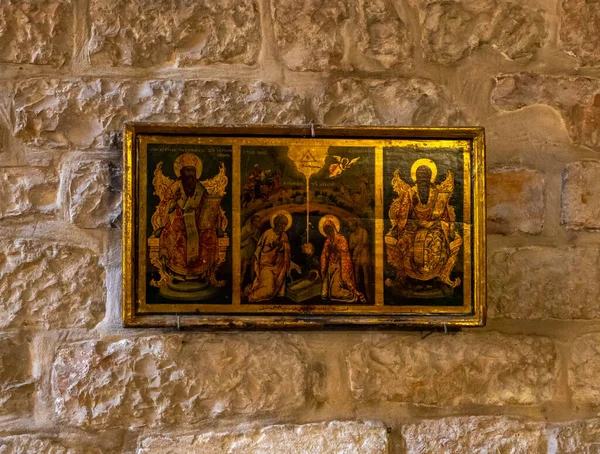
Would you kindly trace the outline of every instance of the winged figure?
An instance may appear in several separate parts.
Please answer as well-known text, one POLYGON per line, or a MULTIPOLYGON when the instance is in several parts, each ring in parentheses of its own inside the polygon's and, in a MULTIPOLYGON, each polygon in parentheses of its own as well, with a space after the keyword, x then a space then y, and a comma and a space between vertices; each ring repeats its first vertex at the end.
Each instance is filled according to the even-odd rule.
POLYGON ((336 177, 342 174, 343 171, 347 170, 359 160, 360 156, 355 158, 351 160, 345 157, 341 157, 336 155, 332 157, 337 161, 329 166, 329 177, 332 178, 336 177))

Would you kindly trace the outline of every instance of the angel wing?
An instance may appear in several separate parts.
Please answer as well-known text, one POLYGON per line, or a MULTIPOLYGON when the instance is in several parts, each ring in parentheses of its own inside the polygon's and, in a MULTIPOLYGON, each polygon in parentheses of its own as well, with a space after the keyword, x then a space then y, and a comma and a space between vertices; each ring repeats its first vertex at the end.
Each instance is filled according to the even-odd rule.
POLYGON ((228 183, 228 179, 226 175, 226 169, 224 163, 220 161, 219 169, 219 173, 213 178, 201 181, 202 184, 206 189, 210 196, 214 196, 223 197, 226 192, 226 187, 228 183))
POLYGON ((401 230, 405 227, 410 206, 409 197, 411 186, 403 180, 400 175, 399 169, 394 171, 394 176, 392 179, 392 185, 394 190, 398 196, 393 201, 388 212, 388 215, 391 222, 391 227, 390 232, 394 231, 396 228, 401 230))
POLYGON ((454 176, 452 172, 449 169, 444 180, 438 185, 437 186, 438 191, 442 193, 453 193, 454 187, 454 176))
POLYGON ((392 181, 392 186, 395 192, 401 197, 406 194, 410 191, 410 185, 404 181, 401 177, 398 169, 396 169, 393 176, 392 181))
POLYGON ((351 160, 350 161, 348 165, 348 167, 349 167, 356 163, 360 158, 360 157, 361 156, 357 157, 351 160))
POLYGON ((165 198, 170 186, 175 182, 168 177, 163 174, 162 170, 163 166, 163 162, 161 160, 158 164, 155 170, 152 182, 155 189, 154 194, 158 196, 161 201, 165 198))
POLYGON ((155 231, 164 225, 163 221, 165 218, 166 204, 162 202, 167 199, 170 192, 170 186, 175 182, 163 174, 162 170, 163 166, 163 162, 161 160, 158 164, 154 172, 152 183, 155 189, 154 194, 158 196, 160 200, 160 202, 151 218, 152 227, 155 231))

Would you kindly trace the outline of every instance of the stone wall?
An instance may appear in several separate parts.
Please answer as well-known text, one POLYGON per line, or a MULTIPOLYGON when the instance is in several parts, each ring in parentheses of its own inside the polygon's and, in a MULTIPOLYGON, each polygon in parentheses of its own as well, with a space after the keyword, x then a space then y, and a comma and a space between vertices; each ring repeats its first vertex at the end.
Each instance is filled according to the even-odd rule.
POLYGON ((296 453, 438 453, 442 452, 593 453, 600 442, 600 115, 600 2, 587 0, 81 0, 0 0, 0 453, 296 453), (166 330, 125 330, 120 327, 121 187, 120 136, 125 120, 224 123, 419 125, 482 125, 487 129, 489 317, 487 328, 452 333, 351 331, 244 333, 179 333, 166 330))

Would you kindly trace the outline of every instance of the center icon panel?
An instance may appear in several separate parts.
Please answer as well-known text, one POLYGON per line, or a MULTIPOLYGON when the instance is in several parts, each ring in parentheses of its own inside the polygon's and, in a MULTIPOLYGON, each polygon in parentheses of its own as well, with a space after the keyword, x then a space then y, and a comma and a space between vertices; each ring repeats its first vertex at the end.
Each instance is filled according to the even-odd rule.
POLYGON ((242 304, 293 304, 307 306, 330 304, 340 305, 350 304, 371 305, 375 303, 375 282, 374 263, 375 241, 375 153, 372 147, 291 146, 287 147, 269 146, 242 146, 240 175, 241 193, 241 211, 240 274, 242 304))

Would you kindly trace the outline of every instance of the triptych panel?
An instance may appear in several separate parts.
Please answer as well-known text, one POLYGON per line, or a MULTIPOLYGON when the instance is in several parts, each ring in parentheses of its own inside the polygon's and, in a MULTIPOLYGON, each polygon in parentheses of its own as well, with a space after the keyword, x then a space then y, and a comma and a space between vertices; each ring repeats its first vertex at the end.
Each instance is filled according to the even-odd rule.
POLYGON ((136 197, 133 260, 136 314, 279 316, 381 316, 430 314, 474 315, 473 216, 473 142, 468 140, 359 139, 345 138, 292 138, 165 136, 148 134, 137 137, 136 197))

